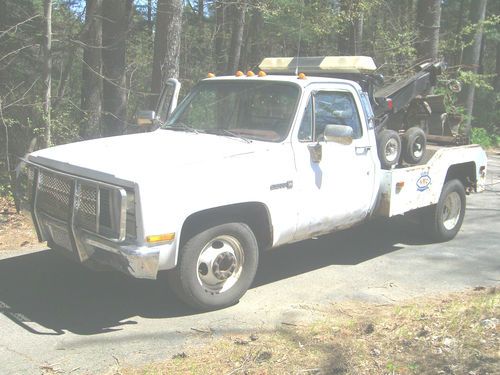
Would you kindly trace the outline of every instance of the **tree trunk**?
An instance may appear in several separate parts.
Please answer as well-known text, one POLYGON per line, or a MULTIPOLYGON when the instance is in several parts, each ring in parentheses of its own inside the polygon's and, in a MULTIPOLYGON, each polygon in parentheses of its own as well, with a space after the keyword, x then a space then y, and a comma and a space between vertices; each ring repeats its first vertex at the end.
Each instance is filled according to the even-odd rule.
MULTIPOLYGON (((500 40, 496 45, 496 73, 494 86, 495 90, 496 93, 500 93, 500 40)), ((500 102, 498 102, 498 105, 500 105, 500 102)))
POLYGON ((225 6, 223 0, 215 0, 215 17, 216 19, 214 44, 214 48, 216 67, 216 74, 223 74, 225 66, 225 53, 224 49, 225 41, 225 32, 224 28, 225 14, 225 6))
MULTIPOLYGON (((469 24, 474 25, 478 25, 476 31, 467 41, 467 46, 464 50, 463 57, 463 69, 476 73, 477 73, 480 56, 481 43, 483 31, 481 25, 484 20, 487 0, 472 0, 469 16, 469 24)), ((475 89, 473 84, 466 84, 463 88, 459 96, 459 102, 465 109, 467 115, 462 127, 462 131, 468 136, 470 135, 471 127, 471 120, 473 109, 473 105, 475 89)))
POLYGON ((152 0, 148 0, 147 5, 147 19, 148 29, 151 36, 152 34, 153 29, 152 12, 152 0))
POLYGON ((349 55, 349 42, 350 38, 349 37, 351 29, 349 20, 350 12, 350 5, 349 7, 350 0, 340 0, 340 10, 343 14, 344 20, 342 28, 338 36, 338 55, 349 55))
POLYGON ((82 82, 81 107, 86 116, 80 124, 79 132, 80 138, 87 139, 97 136, 100 132, 100 128, 102 104, 102 58, 101 54, 102 40, 102 0, 87 0, 86 13, 86 17, 85 21, 87 30, 82 38, 85 44, 83 53, 82 82))
POLYGON ((341 11, 344 15, 344 25, 342 30, 339 35, 338 48, 340 55, 356 55, 361 53, 362 45, 363 23, 363 14, 360 6, 362 1, 358 0, 342 0, 340 4, 341 11))
POLYGON ((248 32, 252 34, 249 37, 251 45, 249 49, 250 51, 250 56, 248 59, 248 64, 252 66, 260 63, 264 57, 263 54, 262 40, 261 39, 259 30, 263 30, 264 26, 264 18, 260 9, 256 8, 253 13, 250 28, 248 32))
POLYGON ((463 26, 464 15, 465 9, 465 0, 461 0, 459 10, 459 12, 457 16, 457 25, 455 33, 455 45, 457 49, 453 57, 453 65, 457 66, 461 64, 462 60, 463 50, 463 48, 459 47, 461 44, 461 34, 463 26))
POLYGON ((234 11, 232 12, 233 18, 234 16, 233 23, 231 41, 230 45, 227 68, 226 70, 227 74, 233 74, 239 67, 241 50, 243 39, 244 25, 246 9, 246 0, 240 0, 235 5, 234 11))
POLYGON ((51 81, 52 59, 51 51, 52 47, 52 0, 44 0, 44 27, 43 50, 43 71, 44 93, 44 101, 43 105, 44 119, 44 137, 43 144, 45 147, 49 147, 51 143, 51 81))
POLYGON ((182 0, 158 0, 157 16, 154 43, 153 69, 152 76, 152 98, 150 104, 152 109, 154 108, 163 83, 170 78, 178 78, 179 74, 179 61, 183 5, 182 0))
POLYGON ((132 0, 105 0, 102 5, 103 13, 102 38, 102 51, 103 73, 104 78, 103 83, 102 117, 103 121, 102 136, 122 135, 125 129, 126 119, 127 92, 126 85, 126 62, 125 58, 127 34, 132 7, 132 0))
POLYGON ((420 61, 428 59, 434 60, 438 58, 439 37, 441 13, 441 0, 419 0, 417 6, 417 17, 416 21, 418 29, 418 35, 419 39, 416 43, 417 55, 420 61))
POLYGON ((362 12, 358 12, 355 19, 354 20, 354 32, 352 33, 353 37, 352 44, 351 42, 352 48, 352 54, 355 55, 361 55, 362 53, 363 30, 364 16, 362 12))
POLYGON ((205 3, 204 5, 204 0, 198 0, 198 16, 201 24, 203 24, 204 18, 204 9, 205 3))

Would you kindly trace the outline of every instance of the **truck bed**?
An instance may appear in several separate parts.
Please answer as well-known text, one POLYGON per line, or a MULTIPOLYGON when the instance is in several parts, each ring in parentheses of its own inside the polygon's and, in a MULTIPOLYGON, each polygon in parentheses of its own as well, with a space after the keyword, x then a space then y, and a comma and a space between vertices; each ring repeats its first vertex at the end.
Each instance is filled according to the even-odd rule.
MULTIPOLYGON (((378 205, 375 214, 381 216, 389 217, 403 214, 410 211, 437 203, 450 166, 461 164, 465 168, 474 169, 473 175, 479 176, 479 170, 481 166, 486 166, 486 155, 480 146, 472 145, 449 147, 442 147, 429 145, 425 156, 420 164, 411 166, 405 166, 389 170, 382 170, 378 205), (476 165, 475 161, 479 161, 480 165, 476 165)), ((480 178, 477 178, 476 192, 484 190, 484 186, 480 178)))

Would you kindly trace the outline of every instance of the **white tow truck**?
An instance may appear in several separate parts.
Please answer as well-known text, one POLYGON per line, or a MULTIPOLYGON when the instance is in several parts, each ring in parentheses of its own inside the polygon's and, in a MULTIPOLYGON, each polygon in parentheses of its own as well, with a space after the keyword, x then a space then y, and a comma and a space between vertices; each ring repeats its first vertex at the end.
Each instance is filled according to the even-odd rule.
POLYGON ((266 59, 258 72, 203 79, 176 107, 179 83, 169 79, 156 112, 142 112, 137 123, 159 125, 155 131, 67 144, 33 152, 27 158, 31 181, 31 212, 40 241, 48 241, 49 247, 92 267, 107 266, 138 278, 155 279, 159 271, 167 270, 169 285, 183 301, 201 310, 221 308, 236 303, 252 284, 262 251, 354 226, 376 215, 389 217, 414 212, 421 214, 424 232, 437 241, 451 240, 458 233, 464 219, 466 194, 484 190, 487 161, 485 152, 476 145, 443 148, 428 146, 421 164, 409 166, 401 164, 392 169, 382 170, 378 156, 373 113, 368 94, 354 81, 324 77, 314 72, 359 71, 374 62, 366 57, 332 57, 295 61, 291 59, 266 59))

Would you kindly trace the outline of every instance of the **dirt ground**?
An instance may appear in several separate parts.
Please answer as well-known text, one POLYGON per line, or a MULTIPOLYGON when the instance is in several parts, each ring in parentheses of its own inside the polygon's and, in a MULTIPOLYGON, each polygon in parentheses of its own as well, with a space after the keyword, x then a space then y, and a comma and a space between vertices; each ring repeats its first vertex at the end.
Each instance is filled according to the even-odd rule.
POLYGON ((282 325, 279 329, 245 335, 226 335, 212 338, 212 342, 205 347, 187 346, 180 352, 162 362, 136 368, 113 367, 107 374, 139 375, 144 374, 298 374, 341 374, 348 375, 377 374, 397 375, 410 374, 433 374, 478 375, 499 374, 500 366, 499 335, 500 331, 499 310, 500 294, 497 288, 476 287, 473 291, 440 296, 422 298, 394 305, 390 304, 377 305, 368 303, 344 302, 337 304, 323 305, 320 310, 310 305, 310 313, 316 318, 311 322, 282 325))
POLYGON ((5 197, 0 197, 0 251, 5 250, 12 250, 38 248, 43 247, 43 244, 39 243, 33 226, 29 212, 25 210, 18 214, 12 200, 5 197))

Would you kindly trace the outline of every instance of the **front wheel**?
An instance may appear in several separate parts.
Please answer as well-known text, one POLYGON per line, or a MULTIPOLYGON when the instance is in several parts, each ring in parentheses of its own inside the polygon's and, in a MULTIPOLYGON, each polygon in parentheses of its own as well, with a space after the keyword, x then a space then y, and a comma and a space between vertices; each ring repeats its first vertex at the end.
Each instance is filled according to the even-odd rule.
POLYGON ((429 236, 434 240, 438 242, 442 242, 450 240, 454 238, 460 229, 465 215, 466 199, 465 189, 461 181, 454 179, 445 183, 442 190, 439 200, 437 204, 426 208, 422 217, 424 228, 429 236))
POLYGON ((225 307, 235 304, 240 299, 250 286, 255 276, 258 263, 258 244, 252 231, 245 223, 229 223, 216 226, 200 232, 189 239, 181 249, 177 267, 168 273, 168 281, 171 288, 176 295, 187 304, 199 310, 211 310, 225 307))

